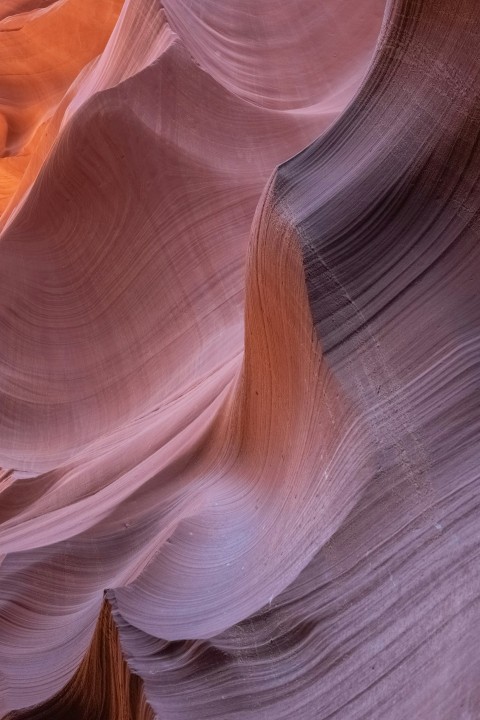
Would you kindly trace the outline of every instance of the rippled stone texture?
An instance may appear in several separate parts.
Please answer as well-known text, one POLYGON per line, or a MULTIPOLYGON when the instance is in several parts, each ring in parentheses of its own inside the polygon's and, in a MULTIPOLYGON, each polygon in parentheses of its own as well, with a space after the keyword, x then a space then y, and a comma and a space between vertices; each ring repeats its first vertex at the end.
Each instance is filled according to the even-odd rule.
POLYGON ((474 0, 401 0, 383 1, 167 0, 8 2, 0 16, 1 102, 0 386, 0 712, 15 718, 194 719, 475 719, 480 708, 478 638, 480 616, 479 517, 479 177, 480 5, 474 0))

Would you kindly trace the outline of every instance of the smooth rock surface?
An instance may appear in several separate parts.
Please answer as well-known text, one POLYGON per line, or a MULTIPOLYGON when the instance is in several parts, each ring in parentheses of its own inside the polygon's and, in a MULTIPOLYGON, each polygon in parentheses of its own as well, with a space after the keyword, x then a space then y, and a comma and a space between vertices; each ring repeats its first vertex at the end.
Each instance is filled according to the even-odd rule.
POLYGON ((0 467, 0 715, 13 719, 218 720, 477 720, 480 706, 479 424, 480 213, 480 4, 472 0, 358 0, 255 0, 58 0, 54 2, 7 0, 0 13, 0 467))

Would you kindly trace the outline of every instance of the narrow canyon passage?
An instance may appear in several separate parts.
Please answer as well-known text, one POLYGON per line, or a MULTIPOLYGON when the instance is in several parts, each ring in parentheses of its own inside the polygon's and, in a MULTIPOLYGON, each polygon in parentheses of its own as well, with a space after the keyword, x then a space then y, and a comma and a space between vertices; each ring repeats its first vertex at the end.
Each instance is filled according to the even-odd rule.
POLYGON ((0 716, 10 720, 229 720, 477 720, 479 711, 480 486, 479 482, 480 232, 480 4, 471 0, 370 0, 163 0, 5 0, 0 15, 0 716))

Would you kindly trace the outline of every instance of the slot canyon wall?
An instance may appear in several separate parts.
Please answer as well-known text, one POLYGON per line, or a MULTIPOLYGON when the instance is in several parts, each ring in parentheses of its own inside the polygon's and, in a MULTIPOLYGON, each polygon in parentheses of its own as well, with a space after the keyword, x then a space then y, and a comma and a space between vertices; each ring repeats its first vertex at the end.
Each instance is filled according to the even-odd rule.
POLYGON ((477 0, 102 0, 3 0, 0 17, 0 716, 12 720, 471 720, 480 719, 480 191, 480 5, 477 0))

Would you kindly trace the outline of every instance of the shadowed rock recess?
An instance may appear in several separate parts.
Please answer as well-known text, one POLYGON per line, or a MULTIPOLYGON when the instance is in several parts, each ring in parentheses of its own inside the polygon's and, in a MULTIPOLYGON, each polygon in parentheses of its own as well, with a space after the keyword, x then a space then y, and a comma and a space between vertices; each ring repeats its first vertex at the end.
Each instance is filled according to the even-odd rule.
POLYGON ((79 668, 73 677, 59 693, 45 703, 25 711, 13 712, 7 715, 7 720, 21 720, 25 718, 34 718, 38 720, 51 720, 63 718, 74 720, 100 720, 113 717, 119 720, 129 720, 133 718, 140 720, 154 720, 154 714, 146 703, 139 678, 131 675, 122 656, 117 629, 112 619, 108 603, 105 603, 102 608, 90 646, 79 668))
POLYGON ((479 0, 113 0, 3 0, 0 20, 0 717, 18 720, 476 720, 480 717, 480 52, 479 0))

